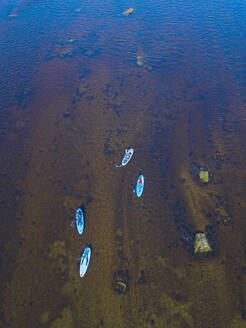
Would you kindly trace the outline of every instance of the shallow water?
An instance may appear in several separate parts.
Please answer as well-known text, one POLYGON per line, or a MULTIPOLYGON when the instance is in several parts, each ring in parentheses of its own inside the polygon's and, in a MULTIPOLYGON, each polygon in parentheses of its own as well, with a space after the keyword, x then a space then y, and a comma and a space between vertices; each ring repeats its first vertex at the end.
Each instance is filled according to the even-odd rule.
POLYGON ((246 232, 244 215, 246 207, 245 169, 246 117, 245 22, 246 4, 240 1, 185 2, 181 1, 93 1, 4 1, 0 5, 1 50, 0 73, 1 100, 0 107, 1 186, 0 190, 1 212, 1 250, 0 261, 1 297, 0 327, 87 327, 158 327, 178 328, 195 327, 246 327, 246 232), (193 253, 194 233, 205 230, 214 252, 209 258, 196 257, 193 253), (85 277, 81 279, 78 272, 78 264, 83 250, 88 244, 92 247, 91 264, 85 277), (83 236, 79 236, 72 221, 79 206, 85 208, 86 225, 83 236), (133 191, 139 173, 144 173, 145 186, 142 198, 137 198, 133 191), (128 147, 134 147, 135 153, 126 167, 116 168, 128 147), (209 171, 209 183, 204 184, 199 181, 199 173, 202 168, 209 171), (133 15, 125 16, 122 12, 131 7, 135 9, 133 15), (123 293, 117 283, 119 279, 126 287, 123 293))

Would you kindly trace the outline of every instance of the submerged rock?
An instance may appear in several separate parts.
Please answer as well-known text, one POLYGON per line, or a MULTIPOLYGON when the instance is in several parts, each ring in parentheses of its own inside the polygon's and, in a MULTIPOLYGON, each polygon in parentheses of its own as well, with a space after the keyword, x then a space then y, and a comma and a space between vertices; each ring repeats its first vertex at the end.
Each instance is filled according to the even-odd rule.
POLYGON ((233 224, 232 218, 228 216, 224 217, 223 216, 222 222, 225 226, 229 226, 233 224))
POLYGON ((139 66, 143 66, 144 64, 143 57, 141 56, 137 56, 137 65, 139 66))
POLYGON ((113 288, 116 293, 121 294, 126 293, 128 285, 129 276, 128 275, 128 270, 121 270, 116 272, 115 271, 113 278, 113 288))
POLYGON ((149 71, 152 70, 152 66, 144 59, 144 57, 139 55, 138 57, 137 55, 137 59, 136 64, 139 66, 144 68, 149 71))
POLYGON ((194 233, 187 227, 182 224, 179 226, 179 230, 181 233, 181 240, 186 243, 189 247, 193 247, 194 243, 194 233))
POLYGON ((73 50, 69 48, 64 48, 66 49, 60 49, 62 50, 58 53, 58 57, 62 58, 66 56, 71 56, 73 51, 73 50))
POLYGON ((18 13, 16 12, 14 12, 8 15, 10 17, 17 17, 18 15, 18 13))
POLYGON ((78 53, 79 53, 79 48, 75 38, 67 38, 67 39, 55 42, 49 52, 46 56, 46 60, 51 60, 55 58, 59 58, 62 59, 73 56, 74 55, 78 53))
POLYGON ((134 9, 132 8, 130 8, 126 10, 122 13, 126 16, 132 14, 134 11, 134 9))
POLYGON ((65 40, 64 43, 73 43, 77 40, 74 38, 69 38, 65 40))
POLYGON ((127 288, 127 284, 125 282, 121 281, 116 281, 114 285, 114 289, 117 293, 122 294, 120 293, 125 293, 125 292, 127 288))

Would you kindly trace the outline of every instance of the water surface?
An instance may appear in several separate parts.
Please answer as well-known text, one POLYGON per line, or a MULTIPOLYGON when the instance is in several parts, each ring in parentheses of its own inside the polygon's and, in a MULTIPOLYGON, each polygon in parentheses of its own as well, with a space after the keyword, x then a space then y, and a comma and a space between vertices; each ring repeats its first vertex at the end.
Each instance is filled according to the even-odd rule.
POLYGON ((0 190, 1 212, 1 253, 0 258, 1 298, 0 327, 67 327, 125 327, 129 328, 246 327, 245 195, 246 89, 245 55, 246 5, 241 1, 129 1, 19 1, 5 1, 0 4, 1 51, 0 72, 1 101, 0 108, 1 186, 0 190), (206 231, 215 253, 209 258, 194 257, 192 240, 196 231, 206 231), (78 272, 79 259, 86 245, 92 246, 91 264, 85 277, 81 279, 78 272), (77 234, 73 221, 76 209, 82 205, 85 210, 86 225, 83 237, 77 234), (115 163, 119 164, 127 146, 135 149, 134 156, 125 168, 115 169, 115 163), (142 197, 138 199, 133 191, 139 173, 145 175, 145 189, 142 197), (198 172, 203 168, 209 171, 209 184, 201 184, 198 172), (122 294, 115 284, 120 280, 126 284, 126 290, 122 294), (122 12, 131 7, 135 9, 133 15, 125 16, 122 12))

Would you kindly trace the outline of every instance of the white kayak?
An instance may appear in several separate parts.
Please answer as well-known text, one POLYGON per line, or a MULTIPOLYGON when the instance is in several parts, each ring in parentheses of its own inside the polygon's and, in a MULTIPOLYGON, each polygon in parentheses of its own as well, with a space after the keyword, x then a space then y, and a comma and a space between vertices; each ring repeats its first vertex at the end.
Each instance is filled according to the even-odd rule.
POLYGON ((118 168, 126 165, 130 160, 134 152, 134 149, 132 148, 128 148, 125 150, 125 154, 120 165, 117 165, 116 163, 115 167, 119 167, 118 168))
POLYGON ((91 249, 88 245, 88 247, 86 247, 81 257, 80 266, 80 277, 83 277, 85 274, 88 268, 90 261, 91 253, 91 249))

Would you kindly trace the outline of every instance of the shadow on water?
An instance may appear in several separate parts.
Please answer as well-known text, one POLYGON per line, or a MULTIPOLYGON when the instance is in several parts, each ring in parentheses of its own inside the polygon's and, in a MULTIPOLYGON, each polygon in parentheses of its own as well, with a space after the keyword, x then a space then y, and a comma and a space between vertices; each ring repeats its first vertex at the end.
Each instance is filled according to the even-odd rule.
POLYGON ((71 4, 63 2, 29 1, 3 2, 1 6, 3 51, 1 55, 1 82, 2 89, 0 129, 1 165, 1 249, 0 260, 1 296, 0 327, 135 327, 202 328, 221 327, 246 327, 245 291, 246 287, 246 234, 244 220, 245 204, 245 81, 243 40, 245 5, 236 1, 227 3, 177 2, 163 3, 155 0, 151 2, 75 2, 71 4), (84 278, 80 279, 77 264, 86 245, 93 245, 91 263, 84 278), (80 237, 72 223, 77 208, 82 206, 85 213, 85 231, 80 237), (140 172, 145 176, 145 187, 141 199, 132 192, 140 172), (127 166, 115 169, 115 163, 120 163, 127 147, 134 147, 134 154, 127 166), (130 15, 122 14, 131 6, 136 10, 130 15))

